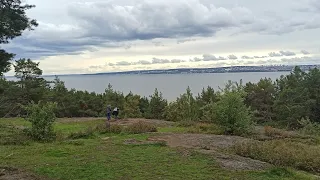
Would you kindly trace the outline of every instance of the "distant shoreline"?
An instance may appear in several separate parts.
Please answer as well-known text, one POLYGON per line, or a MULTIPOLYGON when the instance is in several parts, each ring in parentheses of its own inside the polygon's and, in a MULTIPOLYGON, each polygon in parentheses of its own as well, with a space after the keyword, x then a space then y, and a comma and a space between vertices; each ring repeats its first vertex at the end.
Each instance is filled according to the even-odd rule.
MULTIPOLYGON (((285 65, 281 66, 236 66, 228 67, 206 68, 180 68, 172 69, 150 70, 138 70, 134 71, 112 72, 98 73, 76 74, 69 74, 47 75, 43 75, 42 77, 66 76, 74 76, 83 75, 87 76, 100 75, 131 75, 129 74, 136 75, 141 74, 145 75, 148 74, 152 75, 159 74, 198 74, 219 73, 237 73, 258 72, 289 72, 297 66, 301 68, 304 71, 315 68, 320 68, 320 65, 285 65)), ((13 76, 4 76, 7 77, 15 77, 13 76)))

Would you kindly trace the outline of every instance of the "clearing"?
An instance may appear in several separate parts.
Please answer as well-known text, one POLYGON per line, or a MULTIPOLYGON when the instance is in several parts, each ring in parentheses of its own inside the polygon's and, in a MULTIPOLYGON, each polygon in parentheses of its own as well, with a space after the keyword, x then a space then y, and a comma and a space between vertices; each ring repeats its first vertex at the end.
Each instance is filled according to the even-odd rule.
MULTIPOLYGON (((179 127, 173 122, 159 120, 129 119, 111 122, 111 126, 129 126, 138 122, 146 122, 157 126, 158 132, 154 133, 134 134, 123 133, 117 134, 95 132, 94 136, 76 139, 63 138, 56 142, 43 144, 29 141, 21 134, 21 130, 31 125, 21 119, 0 119, 0 179, 4 180, 27 179, 25 180, 38 179, 131 179, 241 179, 318 179, 314 175, 289 168, 281 168, 268 163, 236 155, 233 149, 235 144, 249 139, 244 137, 194 133, 190 133, 189 128, 179 127)), ((89 127, 104 126, 104 120, 100 118, 66 118, 58 120, 55 124, 55 128, 60 135, 66 137, 73 133, 84 131, 89 127)))

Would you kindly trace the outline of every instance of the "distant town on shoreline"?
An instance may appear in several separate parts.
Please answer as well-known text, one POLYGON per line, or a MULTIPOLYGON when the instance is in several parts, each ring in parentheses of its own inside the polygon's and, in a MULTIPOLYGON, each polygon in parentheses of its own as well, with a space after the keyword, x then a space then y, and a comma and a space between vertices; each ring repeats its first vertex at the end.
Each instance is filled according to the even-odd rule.
MULTIPOLYGON (((289 72, 293 70, 296 66, 300 67, 302 71, 307 71, 311 69, 316 68, 320 69, 320 64, 316 65, 275 65, 253 66, 234 66, 226 67, 204 68, 182 68, 168 69, 146 70, 123 71, 121 72, 107 72, 97 73, 75 74, 67 74, 47 75, 43 75, 44 77, 61 76, 66 76, 87 75, 111 75, 132 74, 181 74, 212 73, 231 73, 252 72, 289 72)), ((14 77, 12 76, 5 76, 8 77, 14 77)))
POLYGON ((314 68, 320 68, 320 65, 269 65, 267 66, 235 66, 227 67, 205 68, 180 68, 172 69, 150 70, 137 70, 133 71, 115 72, 96 73, 90 74, 80 74, 83 75, 96 75, 127 74, 181 74, 202 73, 222 73, 253 72, 281 72, 286 71, 284 72, 292 71, 296 66, 300 67, 303 71, 307 71, 314 68))

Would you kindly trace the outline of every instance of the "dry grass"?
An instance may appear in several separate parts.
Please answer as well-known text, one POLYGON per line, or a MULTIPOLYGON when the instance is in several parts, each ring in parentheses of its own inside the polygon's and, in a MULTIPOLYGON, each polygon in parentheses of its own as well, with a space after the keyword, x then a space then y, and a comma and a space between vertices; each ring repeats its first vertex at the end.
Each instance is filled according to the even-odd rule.
POLYGON ((286 131, 274 128, 273 128, 270 126, 265 126, 264 129, 265 135, 270 137, 277 138, 289 138, 291 135, 287 132, 286 131))
POLYGON ((126 128, 126 132, 134 134, 146 133, 149 132, 157 132, 157 127, 154 125, 153 124, 141 121, 136 122, 138 123, 134 123, 130 125, 126 128))
POLYGON ((124 127, 120 125, 116 124, 111 124, 113 125, 110 125, 107 129, 106 126, 102 125, 95 126, 97 127, 95 128, 97 132, 99 132, 101 134, 109 133, 118 134, 122 133, 124 131, 124 127))
POLYGON ((287 140, 274 140, 261 142, 261 141, 248 140, 235 145, 235 150, 237 154, 243 156, 264 161, 276 165, 283 166, 287 166, 295 168, 312 172, 320 173, 320 145, 312 145, 304 144, 300 142, 294 142, 287 140))
POLYGON ((87 139, 93 137, 94 137, 94 132, 95 134, 96 129, 92 127, 88 127, 87 129, 82 131, 76 132, 71 133, 68 137, 68 139, 87 139))

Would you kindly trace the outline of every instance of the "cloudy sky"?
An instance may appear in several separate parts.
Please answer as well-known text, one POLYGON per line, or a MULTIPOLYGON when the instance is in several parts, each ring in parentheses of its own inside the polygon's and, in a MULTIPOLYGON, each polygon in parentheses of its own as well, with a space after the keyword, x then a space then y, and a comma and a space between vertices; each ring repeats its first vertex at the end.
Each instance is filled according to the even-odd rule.
MULTIPOLYGON (((320 64, 320 0, 271 0, 267 1, 253 0, 99 0, 26 0, 27 3, 37 5, 34 9, 28 11, 29 16, 38 20, 39 24, 35 31, 25 32, 22 37, 14 39, 10 44, 3 46, 6 50, 17 54, 17 58, 24 57, 38 61, 45 74, 90 73, 149 69, 159 69, 193 67, 213 67, 239 65, 301 64, 320 64)), ((14 73, 9 71, 8 75, 14 73)))

